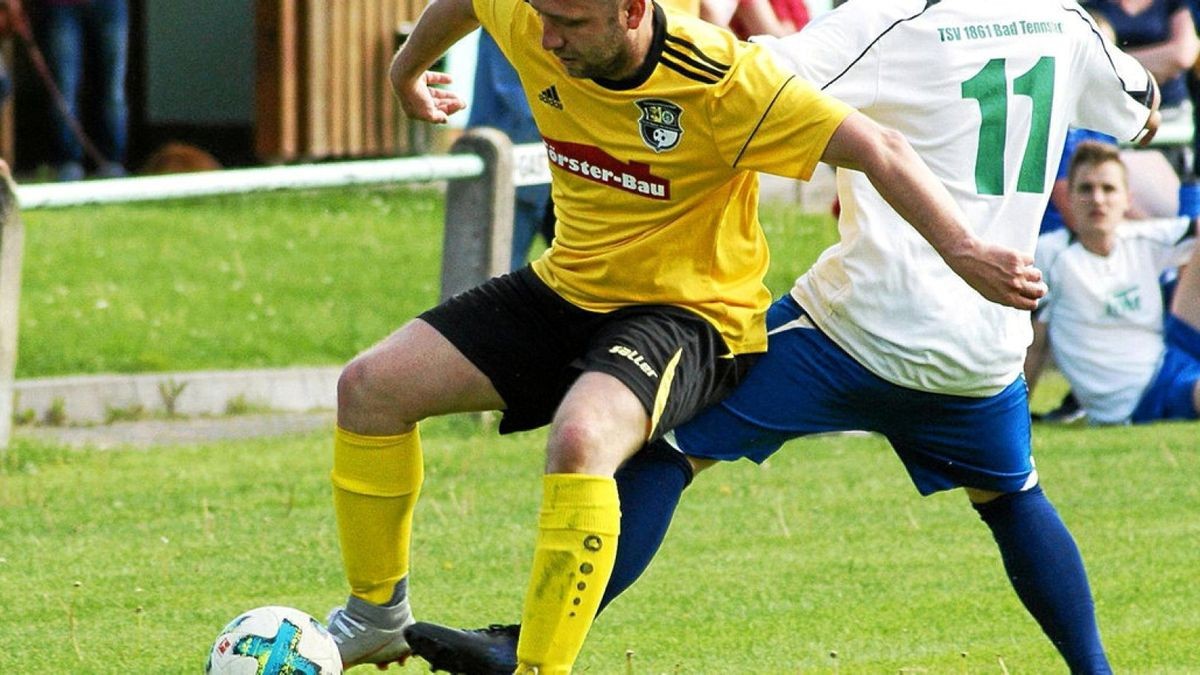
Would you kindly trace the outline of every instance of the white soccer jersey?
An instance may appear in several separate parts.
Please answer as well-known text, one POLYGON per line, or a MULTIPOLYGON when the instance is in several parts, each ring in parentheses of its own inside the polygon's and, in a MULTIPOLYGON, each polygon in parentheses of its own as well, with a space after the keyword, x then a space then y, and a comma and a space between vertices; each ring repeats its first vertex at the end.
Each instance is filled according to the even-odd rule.
MULTIPOLYGON (((1068 128, 1071 124, 1130 139, 1140 131, 1149 115, 1150 76, 1141 65, 1106 42, 1078 4, 1056 0, 853 0, 783 39, 757 38, 800 75, 882 124, 902 132, 948 188, 981 238, 1032 254, 1068 128)), ((955 275, 927 242, 887 205, 861 172, 838 170, 841 240, 795 283, 792 295, 809 311, 815 323, 868 369, 893 383, 922 390, 973 396, 993 395, 1017 378, 1032 334, 1027 313, 988 302, 955 275)))
POLYGON ((1163 334, 1164 307, 1160 279, 1162 271, 1186 261, 1193 240, 1180 241, 1191 225, 1186 218, 1177 218, 1134 223, 1119 230, 1116 247, 1108 256, 1101 256, 1088 251, 1079 242, 1069 243, 1056 255, 1050 246, 1038 252, 1050 291, 1040 304, 1038 320, 1048 323, 1050 345, 1054 360, 1092 421, 1109 424, 1126 422, 1158 369, 1165 349, 1163 334))

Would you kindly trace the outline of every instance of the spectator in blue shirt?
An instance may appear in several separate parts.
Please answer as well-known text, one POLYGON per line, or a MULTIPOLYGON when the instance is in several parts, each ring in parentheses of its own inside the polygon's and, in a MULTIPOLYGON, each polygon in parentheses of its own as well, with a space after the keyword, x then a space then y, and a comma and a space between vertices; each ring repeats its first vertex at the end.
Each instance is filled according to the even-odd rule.
MULTIPOLYGON (((491 127, 506 133, 514 144, 537 142, 542 140, 535 124, 518 75, 487 31, 480 30, 472 101, 467 127, 491 127)), ((518 269, 524 265, 535 236, 540 233, 548 244, 553 237, 554 216, 550 196, 549 183, 519 187, 516 191, 514 223, 510 269, 518 269)))

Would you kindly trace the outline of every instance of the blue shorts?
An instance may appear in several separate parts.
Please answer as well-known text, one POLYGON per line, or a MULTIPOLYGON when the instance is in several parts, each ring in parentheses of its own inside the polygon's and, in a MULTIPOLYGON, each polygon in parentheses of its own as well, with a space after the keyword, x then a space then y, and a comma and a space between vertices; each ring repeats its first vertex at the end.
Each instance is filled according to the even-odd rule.
POLYGON ((1022 376, 995 396, 980 398, 929 393, 898 386, 880 378, 864 368, 811 323, 802 308, 788 295, 773 303, 768 314, 769 348, 730 396, 673 432, 675 444, 687 455, 718 460, 750 459, 760 464, 790 439, 811 434, 855 430, 875 431, 887 438, 904 464, 918 491, 924 495, 961 486, 1007 493, 1029 489, 1038 483, 1031 452, 1031 428, 1026 387, 1022 376))
POLYGON ((1171 314, 1165 321, 1166 349, 1162 363, 1154 379, 1143 394, 1131 417, 1131 421, 1136 424, 1171 419, 1200 419, 1195 405, 1194 392, 1200 381, 1200 332, 1171 314))

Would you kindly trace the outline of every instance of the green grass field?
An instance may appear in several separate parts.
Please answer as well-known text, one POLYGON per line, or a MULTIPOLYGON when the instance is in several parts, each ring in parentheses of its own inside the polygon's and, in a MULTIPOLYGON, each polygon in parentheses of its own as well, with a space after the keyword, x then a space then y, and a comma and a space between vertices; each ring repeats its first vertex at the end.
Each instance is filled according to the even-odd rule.
MULTIPOLYGON (((269 193, 155 203, 34 211, 24 214, 26 237, 17 378, 104 372, 136 372, 340 364, 438 300, 444 198, 438 190, 400 187, 269 193)), ((764 211, 764 224, 773 243, 774 257, 769 283, 776 292, 786 290, 795 276, 837 235, 829 217, 800 215, 789 209, 774 207, 764 211)))
MULTIPOLYGON (((1062 673, 1058 657, 1011 592, 986 528, 958 492, 918 498, 886 445, 877 438, 831 437, 794 442, 762 468, 743 462, 702 474, 686 495, 667 543, 645 578, 598 620, 580 661, 578 673, 1062 673)), ((20 443, 5 456, 0 485, 0 673, 198 673, 215 632, 241 610, 264 604, 287 604, 321 615, 345 594, 328 497, 329 437, 320 435, 151 451, 71 451, 20 443)), ((1194 426, 1165 425, 1148 429, 1038 429, 1038 459, 1045 487, 1076 534, 1090 569, 1102 627, 1117 673, 1200 673, 1200 585, 1196 584, 1200 458, 1194 426)), ((501 438, 457 419, 426 425, 427 482, 417 516, 412 584, 415 609, 420 618, 466 625, 517 620, 538 502, 541 433, 501 438)), ((426 672, 413 664, 401 672, 426 672)))
MULTIPOLYGON (((988 531, 958 492, 920 499, 881 439, 840 436, 794 442, 762 468, 740 462, 701 475, 686 496, 666 545, 644 579, 597 621, 576 671, 596 674, 723 673, 1062 673, 1062 662, 1012 594, 988 531)), ((0 673, 200 673, 209 643, 223 624, 244 609, 265 604, 293 605, 320 616, 345 596, 328 489, 329 434, 155 450, 75 451, 19 439, 0 462, 0 673)), ((28 213, 19 376, 342 363, 436 299, 442 198, 436 191, 371 189, 241 197, 28 213)), ((1134 429, 1036 428, 1037 459, 1044 485, 1078 539, 1091 573, 1103 633, 1118 673, 1200 673, 1200 586, 1195 551, 1200 528, 1200 452, 1196 425, 1161 425, 1134 429)), ((420 619, 466 625, 516 621, 526 581, 542 461, 540 432, 501 438, 460 418, 426 424, 427 481, 414 540, 413 598, 420 619)), ((835 236, 830 220, 771 206, 763 211, 774 254, 768 285, 778 294, 835 236)))
POLYGON ((134 372, 339 364, 437 300, 441 248, 442 196, 438 191, 397 188, 285 192, 168 202, 35 211, 25 214, 26 239, 17 377, 104 372, 134 372))

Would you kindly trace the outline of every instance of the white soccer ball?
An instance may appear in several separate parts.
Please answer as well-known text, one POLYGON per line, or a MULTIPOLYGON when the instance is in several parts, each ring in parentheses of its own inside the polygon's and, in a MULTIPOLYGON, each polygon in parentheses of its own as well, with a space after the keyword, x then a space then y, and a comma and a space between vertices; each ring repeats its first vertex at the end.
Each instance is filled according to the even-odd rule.
POLYGON ((343 669, 336 643, 323 625, 310 615, 297 609, 279 606, 266 606, 250 610, 240 615, 223 628, 211 648, 205 669, 206 675, 341 675, 343 669))

